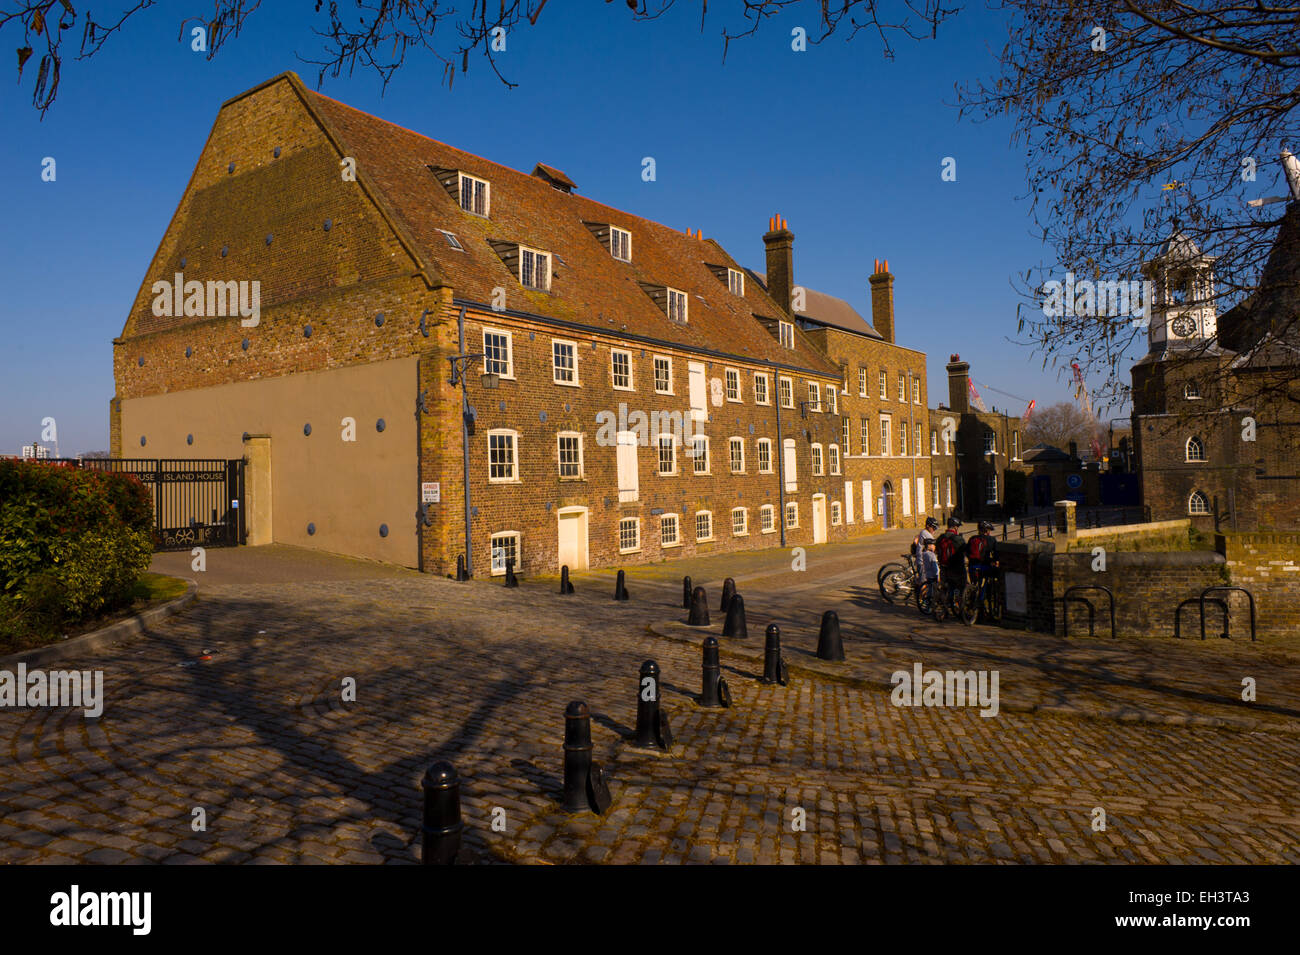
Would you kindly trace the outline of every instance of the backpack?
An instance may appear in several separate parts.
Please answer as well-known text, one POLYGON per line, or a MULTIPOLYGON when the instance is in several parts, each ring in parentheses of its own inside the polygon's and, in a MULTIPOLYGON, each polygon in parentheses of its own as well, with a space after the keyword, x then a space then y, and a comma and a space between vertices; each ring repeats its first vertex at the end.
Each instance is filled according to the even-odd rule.
POLYGON ((986 536, 982 535, 977 535, 970 540, 967 546, 968 552, 968 556, 971 561, 984 561, 988 552, 988 540, 986 536))
POLYGON ((937 557, 940 563, 946 566, 950 564, 956 556, 958 552, 958 546, 956 537, 951 533, 946 533, 939 538, 937 545, 937 557))

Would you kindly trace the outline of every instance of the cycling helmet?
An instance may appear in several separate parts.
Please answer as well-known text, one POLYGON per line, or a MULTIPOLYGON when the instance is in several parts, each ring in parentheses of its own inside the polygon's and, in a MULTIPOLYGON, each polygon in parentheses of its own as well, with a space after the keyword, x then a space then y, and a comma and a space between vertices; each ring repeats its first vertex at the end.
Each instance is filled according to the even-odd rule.
POLYGON ((959 528, 961 525, 961 521, 954 517, 950 517, 947 522, 947 527, 951 529, 954 528, 959 528))
POLYGON ((988 531, 992 531, 994 526, 991 522, 984 520, 979 522, 979 531, 982 533, 988 531))
POLYGON ((933 517, 928 517, 925 522, 925 528, 928 530, 934 530, 938 528, 939 524, 938 520, 933 517))

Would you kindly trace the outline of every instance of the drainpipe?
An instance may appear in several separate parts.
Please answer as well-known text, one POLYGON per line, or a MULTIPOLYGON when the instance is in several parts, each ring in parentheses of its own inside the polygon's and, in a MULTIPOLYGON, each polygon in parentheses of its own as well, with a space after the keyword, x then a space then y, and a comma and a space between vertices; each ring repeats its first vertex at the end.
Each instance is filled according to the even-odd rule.
MULTIPOLYGON (((473 577, 470 474, 468 432, 469 408, 465 375, 466 368, 461 367, 460 372, 460 383, 462 394, 462 430, 465 546, 466 573, 469 577, 473 577)), ((465 330, 464 322, 466 310, 462 305, 458 315, 458 331, 459 349, 461 356, 466 355, 465 330)))
MULTIPOLYGON (((781 421, 781 408, 782 404, 779 383, 779 370, 774 362, 770 363, 773 373, 773 395, 777 419, 777 457, 778 461, 776 469, 778 481, 779 507, 777 518, 780 531, 780 543, 782 548, 786 547, 786 534, 784 510, 784 473, 785 469, 784 444, 781 421)), ((793 378, 792 380, 792 399, 793 397, 793 378)))

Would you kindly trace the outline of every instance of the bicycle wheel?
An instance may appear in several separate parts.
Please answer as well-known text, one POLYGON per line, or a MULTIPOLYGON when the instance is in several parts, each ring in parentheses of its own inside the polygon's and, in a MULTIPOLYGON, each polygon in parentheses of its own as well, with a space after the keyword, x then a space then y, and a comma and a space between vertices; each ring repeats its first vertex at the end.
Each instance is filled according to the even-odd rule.
POLYGON ((948 593, 940 586, 934 583, 929 589, 933 589, 933 596, 931 601, 933 618, 938 622, 941 622, 946 619, 949 613, 948 593))
POLYGON ((1002 597, 998 587, 992 584, 987 589, 985 600, 985 608, 988 621, 994 624, 1000 624, 1003 614, 1002 597))
POLYGON ((971 583, 966 585, 962 593, 960 617, 965 624, 969 626, 974 624, 978 616, 979 610, 979 588, 977 583, 971 583))
POLYGON ((891 562, 885 564, 878 570, 877 579, 878 586, 884 596, 884 581, 887 574, 897 571, 905 571, 904 565, 898 562, 891 562))
POLYGON ((906 571, 900 569, 890 573, 881 581, 880 590, 883 598, 890 603, 905 602, 911 594, 911 589, 906 571))
POLYGON ((924 615, 931 615, 933 611, 932 586, 927 582, 921 582, 916 588, 915 598, 918 611, 924 615))

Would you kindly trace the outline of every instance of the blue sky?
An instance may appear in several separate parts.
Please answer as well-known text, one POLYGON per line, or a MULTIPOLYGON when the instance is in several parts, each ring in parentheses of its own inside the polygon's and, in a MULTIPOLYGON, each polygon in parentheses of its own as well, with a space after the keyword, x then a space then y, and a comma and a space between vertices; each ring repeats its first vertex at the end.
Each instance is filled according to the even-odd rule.
MULTIPOLYGON (((990 74, 1007 31, 995 14, 976 4, 963 11, 932 41, 895 40, 896 58, 888 62, 871 34, 792 52, 789 31, 804 20, 797 12, 766 23, 755 36, 733 43, 725 63, 714 13, 701 34, 698 4, 685 3, 657 22, 633 23, 622 3, 549 4, 537 25, 511 33, 500 64, 517 88, 506 89, 480 57, 449 91, 433 58, 410 60, 385 93, 371 72, 327 79, 321 91, 358 108, 526 172, 539 160, 565 170, 585 195, 678 228, 701 228, 747 266, 764 268, 761 236, 772 213, 781 213, 795 234, 795 282, 845 298, 869 318, 868 278, 874 258, 888 258, 895 276, 899 344, 927 350, 931 405, 946 396, 945 364, 951 351, 970 361, 987 403, 1019 414, 1028 397, 1043 405, 1071 398, 1066 378, 1016 343, 1016 275, 1046 258, 1029 219, 1023 156, 1010 145, 1010 122, 958 122, 954 84, 990 74), (657 181, 641 181, 643 156, 656 157, 657 181), (957 159, 957 181, 941 182, 941 161, 957 159)), ((178 38, 187 6, 166 2, 140 15, 92 61, 65 63, 60 97, 42 122, 30 102, 30 83, 0 85, 0 203, 7 215, 0 237, 0 315, 5 345, 0 354, 0 450, 15 450, 38 435, 42 417, 55 417, 64 455, 108 447, 108 402, 113 392, 111 347, 223 101, 288 68, 314 87, 317 73, 294 54, 320 58, 309 4, 264 4, 211 63, 178 38), (57 160, 57 181, 41 181, 42 158, 57 160)))

